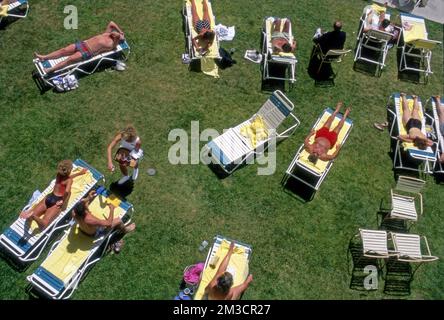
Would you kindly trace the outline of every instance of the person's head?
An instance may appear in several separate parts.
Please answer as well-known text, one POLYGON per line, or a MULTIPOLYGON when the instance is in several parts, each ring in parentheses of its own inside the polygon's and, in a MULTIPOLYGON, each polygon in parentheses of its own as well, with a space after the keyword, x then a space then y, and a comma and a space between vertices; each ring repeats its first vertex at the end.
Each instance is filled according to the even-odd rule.
POLYGON ((84 201, 81 201, 75 205, 74 208, 74 212, 76 216, 83 219, 85 217, 86 211, 86 205, 84 201))
POLYGON ((73 164, 71 160, 62 160, 64 161, 60 161, 57 166, 57 174, 63 177, 68 177, 71 173, 73 166, 73 164))
POLYGON ((334 22, 333 27, 334 31, 340 31, 342 28, 342 22, 338 20, 334 22))
POLYGON ((390 25, 390 20, 386 19, 384 19, 381 23, 381 27, 385 29, 386 28, 390 25))
POLYGON ((317 153, 313 153, 308 156, 308 160, 315 165, 316 165, 317 161, 318 161, 319 157, 317 153))
POLYGON ((210 30, 205 30, 202 35, 202 38, 207 41, 210 42, 212 42, 214 39, 215 35, 214 31, 210 30))
POLYGON ((228 272, 224 272, 222 275, 217 278, 217 283, 216 287, 219 292, 226 294, 228 293, 230 289, 233 284, 233 278, 232 274, 228 272))
POLYGON ((282 47, 283 52, 288 53, 290 53, 292 51, 292 47, 287 41, 282 47))
POLYGON ((110 35, 111 39, 115 42, 119 42, 119 41, 123 40, 123 35, 121 33, 113 31, 113 32, 110 33, 110 35))
POLYGON ((125 127, 121 133, 122 135, 122 139, 128 142, 133 142, 137 137, 137 133, 135 129, 132 125, 128 125, 126 128, 125 127))
POLYGON ((420 137, 416 137, 414 140, 414 145, 420 149, 420 150, 424 150, 427 149, 428 145, 428 140, 420 137))
POLYGON ((316 164, 316 163, 320 156, 326 153, 327 153, 328 150, 322 145, 316 142, 315 142, 312 147, 312 151, 308 158, 308 160, 314 164, 316 164))

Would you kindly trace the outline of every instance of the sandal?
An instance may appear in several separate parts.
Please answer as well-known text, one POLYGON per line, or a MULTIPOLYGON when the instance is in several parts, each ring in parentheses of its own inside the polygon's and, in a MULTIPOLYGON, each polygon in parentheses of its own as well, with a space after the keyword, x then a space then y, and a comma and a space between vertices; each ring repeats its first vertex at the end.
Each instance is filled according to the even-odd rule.
POLYGON ((121 240, 120 240, 113 244, 112 249, 115 252, 113 253, 119 254, 122 249, 124 245, 124 242, 122 238, 121 240))
POLYGON ((383 130, 386 129, 388 126, 389 125, 388 122, 385 122, 381 123, 374 123, 374 127, 381 131, 385 131, 383 130))

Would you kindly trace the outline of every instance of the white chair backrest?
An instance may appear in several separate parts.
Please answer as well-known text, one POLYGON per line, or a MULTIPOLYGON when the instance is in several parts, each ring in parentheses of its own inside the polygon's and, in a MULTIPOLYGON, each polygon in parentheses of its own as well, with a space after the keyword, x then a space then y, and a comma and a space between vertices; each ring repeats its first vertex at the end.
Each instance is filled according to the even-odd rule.
POLYGON ((387 239, 387 232, 382 230, 374 230, 360 229, 360 234, 362 239, 363 245, 363 253, 369 255, 375 254, 382 256, 388 256, 387 239))
POLYGON ((396 187, 395 189, 398 190, 411 193, 420 193, 424 187, 426 182, 423 180, 410 177, 406 176, 399 176, 396 187))
POLYGON ((391 233, 391 237, 396 251, 399 256, 399 258, 404 259, 421 260, 422 258, 421 248, 420 241, 420 235, 411 234, 391 233))
POLYGON ((376 30, 372 29, 367 32, 367 37, 381 41, 387 42, 391 40, 393 37, 393 35, 391 33, 379 30, 376 30))
POLYGON ((293 103, 284 95, 281 91, 277 90, 271 96, 262 106, 257 113, 259 115, 263 118, 266 124, 268 129, 277 129, 280 125, 287 117, 290 114, 294 107, 293 103))
POLYGON ((343 57, 350 52, 352 51, 350 50, 346 50, 332 49, 328 51, 324 57, 324 60, 326 60, 330 62, 341 62, 343 57))

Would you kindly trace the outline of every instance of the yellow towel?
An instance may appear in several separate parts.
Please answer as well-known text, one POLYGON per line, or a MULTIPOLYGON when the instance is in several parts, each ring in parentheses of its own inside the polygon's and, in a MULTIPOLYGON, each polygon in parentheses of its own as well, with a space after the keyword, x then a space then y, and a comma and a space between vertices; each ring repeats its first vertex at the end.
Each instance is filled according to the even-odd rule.
MULTIPOLYGON (((80 176, 75 177, 72 184, 71 189, 71 194, 68 200, 68 203, 66 207, 71 207, 76 199, 84 192, 87 185, 91 184, 95 180, 91 172, 87 171, 86 173, 80 176)), ((35 235, 40 232, 37 223, 33 220, 31 221, 29 232, 30 234, 35 235)), ((77 167, 72 170, 72 174, 77 173, 83 169, 82 167, 77 167)), ((41 201, 36 201, 34 205, 35 206, 41 201)), ((44 215, 41 216, 44 217, 44 215)))
POLYGON ((213 58, 210 58, 206 56, 202 58, 201 59, 201 71, 205 74, 211 76, 215 78, 219 78, 218 69, 218 68, 213 58))
MULTIPOLYGON (((245 254, 245 248, 239 247, 235 247, 227 268, 227 271, 233 274, 233 287, 241 285, 245 281, 248 276, 249 271, 247 258, 245 254)), ((215 268, 208 266, 203 272, 199 286, 199 287, 195 295, 195 300, 201 300, 205 292, 205 289, 210 282, 212 281, 219 267, 229 250, 230 242, 223 240, 221 244, 216 253, 219 258, 215 268)))
MULTIPOLYGON (((401 96, 399 99, 399 104, 398 109, 400 122, 401 124, 399 129, 400 135, 407 135, 408 133, 405 127, 402 123, 403 111, 402 104, 403 102, 401 96)), ((412 142, 403 142, 402 145, 404 149, 415 148, 416 148, 412 142)), ((407 98, 408 107, 411 112, 412 112, 414 103, 413 99, 409 98, 407 98)), ((423 117, 423 113, 422 108, 420 108, 419 113, 421 120, 423 117)))
POLYGON ((268 138, 268 132, 266 126, 262 117, 260 116, 256 116, 253 121, 249 124, 241 127, 240 131, 241 135, 245 137, 250 139, 251 144, 253 148, 256 148, 258 140, 259 142, 268 138))
MULTIPOLYGON (((318 160, 315 164, 308 160, 309 154, 306 150, 303 150, 300 155, 298 159, 300 163, 309 168, 315 172, 321 174, 325 171, 327 166, 329 162, 327 161, 318 160)), ((352 124, 345 122, 338 136, 337 144, 342 144, 352 124)), ((331 114, 326 112, 322 115, 321 119, 315 129, 316 131, 322 128, 325 123, 331 114)), ((340 119, 336 117, 333 122, 331 128, 335 128, 335 126, 339 123, 340 119)), ((328 151, 327 154, 332 155, 336 150, 336 145, 328 151)), ((314 143, 315 139, 315 133, 310 139, 310 144, 314 143)))
POLYGON ((425 23, 418 22, 414 21, 410 21, 407 23, 413 27, 409 30, 403 30, 403 34, 404 40, 407 43, 419 39, 427 39, 427 33, 425 25, 425 23))
POLYGON ((387 12, 386 11, 386 7, 375 4, 373 4, 372 3, 371 8, 379 13, 379 14, 387 12))
POLYGON ((8 15, 8 5, 3 5, 5 6, 0 5, 0 17, 2 16, 4 17, 8 15))
MULTIPOLYGON (((63 239, 57 247, 51 254, 42 264, 44 268, 66 284, 71 278, 88 256, 92 248, 99 243, 94 243, 95 238, 82 233, 77 224, 71 228, 69 235, 63 239)), ((89 206, 90 212, 96 217, 100 219, 106 219, 109 215, 109 209, 106 204, 110 202, 117 201, 115 197, 108 198, 101 195, 98 195, 89 206)), ((122 217, 125 212, 122 208, 118 207, 114 211, 114 217, 122 217)))

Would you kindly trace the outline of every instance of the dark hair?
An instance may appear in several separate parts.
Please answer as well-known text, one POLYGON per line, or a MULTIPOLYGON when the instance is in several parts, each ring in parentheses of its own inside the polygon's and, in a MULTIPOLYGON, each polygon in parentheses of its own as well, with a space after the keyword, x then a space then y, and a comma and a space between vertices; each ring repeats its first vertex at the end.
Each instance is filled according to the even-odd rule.
POLYGON ((86 210, 86 206, 84 202, 82 201, 81 201, 75 205, 74 210, 75 213, 77 217, 83 218, 85 216, 86 210))
POLYGON ((204 37, 202 38, 209 41, 213 41, 215 36, 215 35, 214 31, 208 30, 206 31, 205 31, 202 37, 204 37))
POLYGON ((233 284, 233 277, 230 272, 225 272, 217 279, 217 283, 216 287, 218 290, 219 291, 225 294, 227 294, 229 290, 233 284))
POLYGON ((335 21, 334 25, 333 26, 334 31, 340 31, 342 27, 342 22, 340 21, 335 21))
POLYGON ((292 47, 287 41, 282 47, 282 48, 284 52, 289 53, 292 51, 292 47))
POLYGON ((317 162, 319 158, 317 155, 310 154, 308 157, 308 160, 314 164, 314 166, 317 162))
POLYGON ((418 147, 419 149, 423 150, 427 149, 427 140, 419 137, 416 137, 414 140, 414 145, 418 147))
POLYGON ((390 24, 390 20, 386 19, 385 19, 381 22, 381 26, 384 28, 388 27, 390 24))

